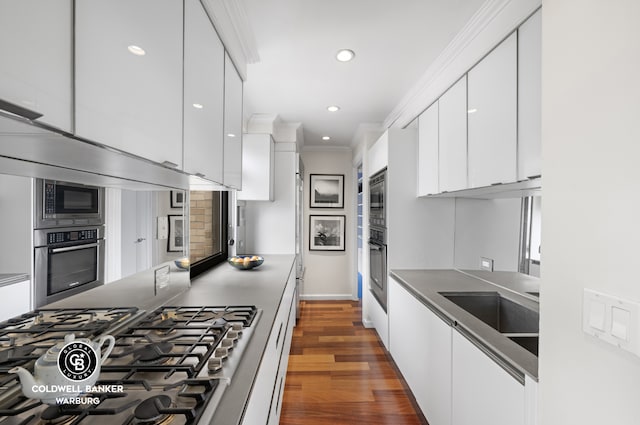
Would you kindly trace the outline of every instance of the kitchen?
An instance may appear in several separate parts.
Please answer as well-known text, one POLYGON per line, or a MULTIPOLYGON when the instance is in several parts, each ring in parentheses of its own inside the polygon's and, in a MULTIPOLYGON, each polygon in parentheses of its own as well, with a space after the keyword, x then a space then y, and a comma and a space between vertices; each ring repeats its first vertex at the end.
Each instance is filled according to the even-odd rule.
MULTIPOLYGON (((640 373, 637 356, 582 331, 585 288, 633 303, 640 298, 633 276, 638 203, 633 184, 637 146, 637 102, 633 101, 640 88, 634 77, 639 71, 636 22, 640 11, 634 1, 586 2, 551 0, 542 3, 541 130, 544 200, 542 208, 543 268, 540 281, 540 332, 537 423, 636 423, 639 413, 635 404, 640 373)), ((31 213, 28 207, 20 214, 17 199, 30 199, 31 181, 25 184, 23 177, 75 182, 114 189, 158 191, 187 190, 191 183, 203 190, 238 186, 240 156, 233 137, 244 130, 274 135, 274 160, 288 158, 292 206, 295 195, 295 144, 304 130, 294 123, 278 119, 281 110, 249 110, 254 115, 242 117, 242 107, 214 102, 230 122, 210 131, 227 135, 216 141, 227 146, 220 164, 198 164, 200 148, 187 144, 176 151, 171 140, 183 140, 181 117, 176 126, 171 117, 182 116, 183 100, 181 46, 181 24, 163 24, 157 42, 174 53, 162 75, 153 71, 155 64, 130 64, 116 52, 102 52, 95 38, 97 33, 111 35, 120 26, 108 24, 109 10, 93 14, 77 1, 75 50, 71 51, 71 2, 47 2, 46 18, 32 27, 2 12, 2 27, 8 31, 1 45, 5 57, 26 59, 6 62, 17 67, 4 75, 0 98, 14 104, 25 99, 15 75, 44 74, 45 85, 60 93, 40 92, 37 104, 22 106, 44 114, 42 118, 17 118, 9 112, 3 113, 0 163, 9 180, 10 204, 2 196, 2 217, 14 216, 18 221, 4 230, 12 242, 10 258, 3 258, 1 273, 31 274, 31 213), (66 49, 55 43, 56 33, 69 45, 66 49), (35 55, 23 55, 37 46, 43 50, 35 55)), ((444 59, 425 81, 412 80, 410 93, 397 93, 397 101, 383 112, 378 126, 364 125, 357 131, 358 143, 348 148, 311 148, 323 134, 304 134, 305 191, 311 174, 345 175, 344 210, 311 210, 306 191, 302 224, 308 233, 308 215, 346 215, 345 252, 319 253, 304 249, 306 269, 300 292, 310 299, 357 298, 356 168, 364 162, 364 182, 368 181, 368 148, 379 139, 379 129, 391 128, 389 147, 394 145, 393 132, 409 125, 463 75, 529 17, 541 5, 527 2, 491 1, 468 12, 466 19, 474 17, 477 27, 458 39, 460 52, 444 59), (331 275, 323 277, 334 285, 324 289, 322 271, 331 275)), ((419 200, 414 196, 410 202, 435 204, 439 214, 433 222, 420 218, 432 235, 420 246, 423 256, 411 249, 412 239, 395 242, 408 245, 406 258, 393 259, 392 238, 389 242, 389 266, 393 269, 458 268, 453 262, 467 258, 459 268, 477 268, 479 259, 474 244, 482 250, 490 228, 473 228, 476 214, 483 223, 501 222, 494 213, 518 207, 492 207, 513 202, 513 197, 487 202, 478 199, 437 197, 419 200), (439 257, 450 264, 436 264, 439 257)), ((243 42, 232 36, 234 26, 223 18, 233 6, 216 2, 203 2, 230 57, 226 62, 242 77, 223 72, 217 78, 230 80, 214 87, 218 90, 238 91, 238 79, 245 80, 246 102, 251 93, 252 73, 245 73, 243 42)), ((265 255, 265 271, 280 262, 267 256, 295 254, 295 229, 286 237, 289 247, 266 252, 270 237, 253 235, 266 213, 255 214, 268 202, 245 200, 244 212, 230 219, 244 221, 246 251, 265 255)), ((188 283, 170 282, 167 300, 203 296, 198 283, 182 294, 188 283)), ((372 320, 377 304, 371 304, 368 290, 363 290, 363 321, 372 320)), ((187 65, 185 61, 185 130, 195 101, 187 100, 187 65)), ((256 325, 268 329, 266 316, 277 317, 272 293, 271 310, 264 310, 256 325)), ((146 296, 140 303, 148 313, 166 303, 146 296)), ((388 166, 403 160, 402 152, 389 148, 388 166)), ((256 332, 251 345, 266 343, 269 333, 256 332)), ((234 376, 255 374, 260 359, 253 359, 253 370, 237 370, 234 376)), ((182 16, 181 6, 160 16, 182 16)), ((226 305, 245 305, 241 300, 220 299, 226 305)), ((499 256, 484 254, 500 270, 499 256)), ((354 47, 356 63, 368 56, 354 47)), ((634 342, 638 325, 632 322, 629 334, 634 342)), ((236 272, 225 264, 213 273, 236 272)), ((139 45, 152 52, 153 39, 139 45)), ((348 145, 355 131, 354 126, 344 142, 348 145)), ((295 224, 295 210, 291 208, 289 221, 295 224)), ((389 226, 397 226, 391 209, 389 226)), ((200 128, 225 124, 206 122, 200 128)), ((276 181, 274 203, 280 200, 276 181)), ((362 272, 369 268, 364 255, 362 272)), ((283 288, 289 273, 282 273, 283 288)), ((390 239, 407 230, 400 228, 390 239)), ((340 43, 328 55, 345 46, 340 43)), ((170 279, 182 274, 171 271, 170 279)), ((250 285, 241 290, 250 295, 250 285)), ((319 108, 334 104, 324 101, 319 108)), ((115 283, 91 290, 99 291, 115 283)))

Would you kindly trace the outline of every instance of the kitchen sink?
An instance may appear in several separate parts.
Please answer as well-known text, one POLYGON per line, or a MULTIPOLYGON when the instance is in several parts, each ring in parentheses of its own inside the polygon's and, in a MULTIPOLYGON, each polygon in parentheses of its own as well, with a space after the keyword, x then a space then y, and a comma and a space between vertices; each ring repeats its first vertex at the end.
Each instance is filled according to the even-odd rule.
POLYGON ((535 311, 525 307, 502 296, 496 292, 440 292, 440 294, 458 306, 503 334, 537 334, 539 330, 539 313, 535 311))
POLYGON ((520 335, 516 336, 508 336, 508 338, 527 350, 533 354, 537 357, 538 355, 538 343, 539 339, 537 335, 520 335))

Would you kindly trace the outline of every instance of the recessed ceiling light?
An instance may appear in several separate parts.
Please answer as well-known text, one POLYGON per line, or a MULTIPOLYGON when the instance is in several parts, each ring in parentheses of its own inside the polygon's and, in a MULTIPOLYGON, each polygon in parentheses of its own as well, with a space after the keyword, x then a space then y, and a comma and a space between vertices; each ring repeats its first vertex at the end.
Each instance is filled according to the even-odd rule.
POLYGON ((327 141, 329 141, 331 139, 330 136, 324 136, 323 135, 322 140, 327 141))
POLYGON ((227 136, 231 138, 237 137, 236 136, 236 135, 232 133, 228 133, 227 136))
POLYGON ((347 49, 342 49, 338 51, 336 55, 336 59, 341 62, 346 62, 350 61, 355 57, 355 53, 351 50, 347 49))
POLYGON ((327 109, 330 112, 336 112, 341 109, 340 108, 340 107, 333 105, 332 106, 328 106, 327 109))
POLYGON ((134 45, 129 45, 128 48, 129 52, 135 55, 140 56, 144 56, 146 53, 144 49, 138 46, 134 45))
POLYGON ((472 114, 478 111, 477 110, 476 108, 471 108, 473 109, 469 109, 467 112, 468 114, 472 114))
POLYGON ((193 106, 194 108, 199 109, 203 109, 204 106, 203 105, 198 103, 194 103, 193 106))

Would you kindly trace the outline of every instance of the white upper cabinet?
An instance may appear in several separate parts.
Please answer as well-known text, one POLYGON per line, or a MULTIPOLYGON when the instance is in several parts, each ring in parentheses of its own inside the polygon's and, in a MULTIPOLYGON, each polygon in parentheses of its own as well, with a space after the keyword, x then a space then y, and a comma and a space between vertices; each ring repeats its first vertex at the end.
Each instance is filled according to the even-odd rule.
POLYGON ((426 110, 418 118, 419 133, 418 146, 418 196, 421 196, 438 193, 439 189, 438 179, 439 169, 438 163, 439 159, 438 144, 438 109, 438 100, 426 110))
POLYGON ((237 189, 242 189, 242 120, 243 106, 242 102, 243 90, 242 80, 233 63, 227 54, 225 54, 224 95, 224 184, 229 187, 237 189))
POLYGON ((370 177, 388 166, 389 137, 389 132, 385 131, 373 145, 369 149, 367 154, 368 166, 368 176, 370 177))
POLYGON ((541 175, 541 9, 534 14, 518 29, 518 180, 524 180, 528 178, 541 175))
POLYGON ((464 76, 439 98, 439 188, 440 192, 460 190, 468 188, 467 177, 467 78, 464 76))
POLYGON ((242 190, 237 193, 237 199, 242 200, 267 201, 274 201, 275 163, 274 142, 270 134, 244 134, 242 142, 243 146, 242 155, 242 190))
POLYGON ((223 183, 223 160, 224 80, 224 48, 207 14, 199 0, 185 0, 184 70, 184 170, 191 174, 197 175, 221 184, 223 183))
MULTIPOLYGON (((41 114, 37 120, 68 132, 72 132, 72 19, 73 13, 71 0, 0 0, 0 84, 0 100, 12 105, 3 105, 2 109, 11 111, 13 105, 41 114)), ((23 112, 17 114, 27 116, 23 112)))
POLYGON ((182 164, 183 7, 183 1, 167 0, 84 0, 75 2, 75 21, 76 135, 161 163, 181 168, 182 164))
POLYGON ((468 145, 469 187, 489 186, 493 184, 516 181, 517 145, 517 38, 515 32, 490 53, 468 73, 468 145))

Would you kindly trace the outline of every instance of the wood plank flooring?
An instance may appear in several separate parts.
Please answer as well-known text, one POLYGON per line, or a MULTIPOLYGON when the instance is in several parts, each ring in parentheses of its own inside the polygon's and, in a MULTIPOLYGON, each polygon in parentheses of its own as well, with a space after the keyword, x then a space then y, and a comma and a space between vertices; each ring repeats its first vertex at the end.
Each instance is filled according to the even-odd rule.
POLYGON ((359 302, 347 301, 302 301, 301 319, 294 331, 286 380, 280 424, 285 425, 302 425, 383 424, 404 425, 427 424, 405 383, 374 330, 364 328, 361 322, 361 308, 359 302))

